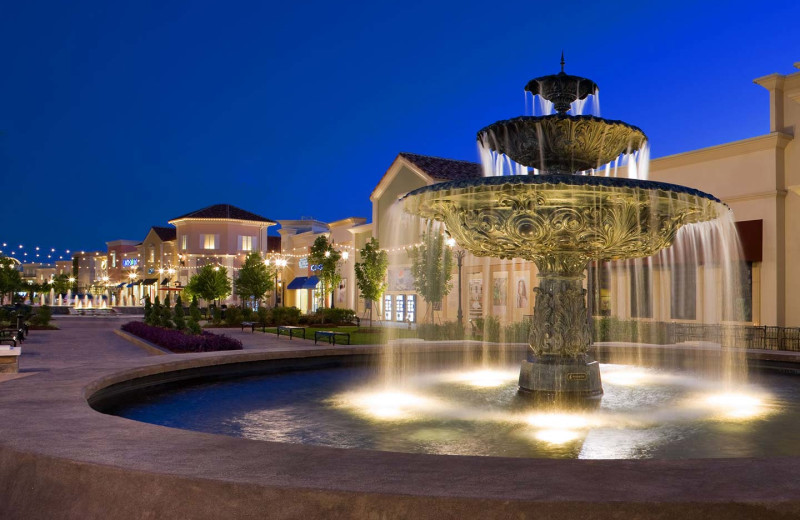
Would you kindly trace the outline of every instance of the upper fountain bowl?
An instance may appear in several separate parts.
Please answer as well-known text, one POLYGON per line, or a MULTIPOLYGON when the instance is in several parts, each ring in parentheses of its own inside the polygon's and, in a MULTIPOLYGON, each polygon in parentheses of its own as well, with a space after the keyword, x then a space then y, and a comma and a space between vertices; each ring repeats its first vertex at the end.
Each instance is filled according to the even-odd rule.
POLYGON ((572 116, 561 114, 544 116, 524 116, 497 122, 478 131, 478 139, 482 145, 492 150, 506 155, 520 164, 538 169, 544 173, 569 174, 598 168, 614 160, 622 153, 630 153, 641 148, 647 138, 639 128, 620 121, 608 120, 592 116, 572 116))
POLYGON ((530 80, 524 89, 534 95, 538 95, 547 100, 553 102, 555 110, 563 115, 569 110, 572 102, 584 99, 590 95, 597 94, 599 89, 595 82, 586 78, 566 74, 563 70, 564 63, 563 54, 561 63, 562 69, 558 74, 544 76, 530 80))

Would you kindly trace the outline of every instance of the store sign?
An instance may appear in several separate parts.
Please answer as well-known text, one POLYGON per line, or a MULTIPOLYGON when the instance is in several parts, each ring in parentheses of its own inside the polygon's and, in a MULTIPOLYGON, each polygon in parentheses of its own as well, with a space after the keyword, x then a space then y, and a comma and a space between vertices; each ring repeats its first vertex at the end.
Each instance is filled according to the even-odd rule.
POLYGON ((127 258, 122 260, 122 264, 123 268, 132 267, 137 267, 140 260, 136 259, 127 259, 127 258))
POLYGON ((306 258, 301 258, 298 263, 299 268, 303 269, 308 267, 308 259, 306 258))
POLYGON ((322 271, 323 269, 323 265, 321 264, 310 265, 310 270, 313 272, 318 271, 322 271))

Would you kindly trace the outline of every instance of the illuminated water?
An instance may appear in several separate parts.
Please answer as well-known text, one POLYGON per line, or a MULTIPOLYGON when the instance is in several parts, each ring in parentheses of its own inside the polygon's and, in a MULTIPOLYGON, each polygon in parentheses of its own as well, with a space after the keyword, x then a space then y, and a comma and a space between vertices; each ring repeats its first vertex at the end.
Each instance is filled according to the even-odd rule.
POLYGON ((296 372, 193 385, 174 390, 150 393, 132 404, 120 406, 113 412, 124 417, 174 427, 259 440, 390 451, 437 454, 553 458, 687 458, 783 456, 800 454, 796 434, 800 421, 800 379, 778 375, 756 375, 749 384, 721 392, 718 386, 687 373, 605 363, 602 367, 605 394, 601 400, 568 407, 536 402, 517 394, 517 365, 499 369, 437 370, 418 374, 409 386, 385 388, 373 368, 349 368, 296 372))

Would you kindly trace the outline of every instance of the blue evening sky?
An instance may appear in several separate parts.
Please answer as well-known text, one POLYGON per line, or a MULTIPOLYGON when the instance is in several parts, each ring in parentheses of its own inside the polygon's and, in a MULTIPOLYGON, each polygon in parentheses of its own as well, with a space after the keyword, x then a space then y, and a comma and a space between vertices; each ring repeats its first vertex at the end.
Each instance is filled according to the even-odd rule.
POLYGON ((602 116, 635 124, 647 132, 656 157, 768 133, 768 94, 751 80, 774 72, 791 73, 800 53, 795 22, 800 18, 800 3, 736 1, 607 2, 465 1, 276 2, 140 1, 55 2, 7 0, 0 5, 0 53, 3 75, 0 85, 0 179, 2 186, 0 242, 64 249, 105 249, 104 241, 122 238, 142 240, 151 225, 165 225, 168 219, 211 204, 230 203, 276 220, 310 216, 327 221, 353 216, 371 217, 369 194, 400 150, 476 161, 475 132, 489 123, 524 113, 523 85, 532 77, 557 72, 560 51, 566 51, 567 72, 591 78, 601 87, 602 116))

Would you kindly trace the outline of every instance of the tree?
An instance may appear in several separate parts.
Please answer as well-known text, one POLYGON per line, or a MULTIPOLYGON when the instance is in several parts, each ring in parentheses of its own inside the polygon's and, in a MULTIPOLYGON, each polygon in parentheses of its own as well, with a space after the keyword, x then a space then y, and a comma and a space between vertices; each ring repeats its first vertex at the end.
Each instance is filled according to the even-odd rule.
POLYGON ((66 295, 73 285, 69 280, 69 275, 63 273, 54 277, 53 280, 52 287, 55 293, 59 295, 63 294, 66 295))
MULTIPOLYGON (((340 283, 341 279, 339 272, 339 262, 341 259, 341 253, 334 248, 332 242, 329 242, 326 235, 321 235, 315 240, 310 249, 309 254, 309 263, 322 266, 317 275, 323 284, 323 301, 327 302, 328 294, 340 283)), ((331 308, 335 307, 331 298, 331 308)))
POLYGON ((412 263, 412 274, 414 278, 414 286, 420 297, 428 303, 426 315, 433 322, 434 304, 439 304, 452 288, 451 280, 453 263, 451 250, 446 245, 444 233, 434 231, 430 224, 427 231, 423 232, 421 244, 411 249, 408 253, 412 263))
POLYGON ((198 335, 202 333, 202 330, 199 323, 201 316, 196 296, 192 296, 192 301, 189 308, 189 319, 187 323, 187 327, 188 331, 192 334, 198 335))
POLYGON ((192 300, 190 304, 189 311, 190 317, 194 320, 199 323, 202 317, 199 308, 197 298, 196 296, 192 296, 192 300))
POLYGON ((174 324, 172 321, 172 313, 170 297, 168 293, 165 298, 164 303, 161 310, 161 326, 168 328, 174 328, 174 324))
POLYGON ((180 295, 178 295, 176 301, 174 312, 174 318, 175 328, 182 331, 186 329, 186 325, 185 314, 183 307, 182 301, 180 295))
POLYGON ((208 302, 224 298, 231 294, 231 284, 227 274, 227 268, 218 266, 205 265, 189 280, 186 289, 190 294, 198 296, 208 302))
POLYGON ((162 308, 159 297, 160 296, 156 295, 151 311, 151 325, 156 326, 163 326, 162 319, 162 308))
POLYGON ((356 280, 362 297, 369 302, 369 313, 370 327, 372 324, 372 312, 375 302, 379 302, 386 289, 386 275, 388 264, 388 256, 386 252, 380 249, 378 240, 373 237, 364 246, 360 251, 361 262, 356 262, 354 267, 356 280))
POLYGON ((149 296, 145 296, 144 311, 144 322, 149 325, 152 325, 152 303, 149 296))
POLYGON ((244 300, 253 299, 255 302, 261 300, 266 294, 274 289, 274 270, 268 267, 257 252, 252 252, 246 257, 243 265, 240 270, 235 282, 235 294, 244 300))
POLYGON ((6 294, 9 294, 13 304, 13 294, 21 289, 22 289, 23 283, 20 273, 16 266, 15 262, 9 258, 5 257, 0 257, 0 306, 4 303, 6 294))

